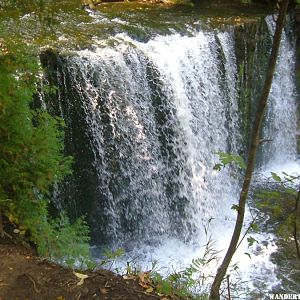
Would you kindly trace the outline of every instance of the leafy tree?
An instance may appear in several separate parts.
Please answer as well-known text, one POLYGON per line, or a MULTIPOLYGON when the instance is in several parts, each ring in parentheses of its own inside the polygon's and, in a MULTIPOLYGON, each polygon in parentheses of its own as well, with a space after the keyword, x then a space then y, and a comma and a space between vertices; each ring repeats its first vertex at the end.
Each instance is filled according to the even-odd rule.
POLYGON ((73 255, 88 254, 88 245, 87 228, 85 223, 82 219, 70 226, 69 220, 64 216, 52 221, 48 214, 48 207, 51 187, 65 176, 71 172, 71 158, 63 156, 63 123, 61 119, 52 117, 45 111, 32 109, 32 101, 37 92, 37 84, 41 71, 37 61, 37 57, 30 49, 14 45, 8 46, 1 45, 0 54, 0 183, 0 236, 4 235, 2 220, 2 214, 18 225, 22 233, 30 233, 31 238, 37 245, 40 253, 51 258, 57 258, 68 254, 73 255), (70 241, 70 236, 76 243, 76 247, 70 241))

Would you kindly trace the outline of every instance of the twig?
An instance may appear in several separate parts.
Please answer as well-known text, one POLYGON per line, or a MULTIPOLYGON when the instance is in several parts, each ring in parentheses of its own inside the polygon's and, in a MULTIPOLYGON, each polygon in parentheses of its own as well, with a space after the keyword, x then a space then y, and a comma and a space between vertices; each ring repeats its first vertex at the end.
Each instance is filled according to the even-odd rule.
POLYGON ((231 300, 230 287, 230 280, 229 279, 230 275, 227 275, 227 284, 228 296, 228 300, 231 300))
POLYGON ((39 292, 41 291, 36 288, 36 284, 32 277, 28 274, 25 274, 33 284, 34 291, 37 293, 41 293, 39 292))
POLYGON ((297 224, 298 210, 300 199, 300 185, 299 187, 297 197, 295 202, 294 217, 294 232, 293 232, 295 244, 296 245, 297 255, 297 256, 300 261, 300 252, 298 240, 297 238, 298 232, 297 224))
POLYGON ((70 287, 70 285, 74 285, 78 282, 71 279, 70 279, 64 283, 60 285, 61 287, 66 286, 70 287))
POLYGON ((258 217, 259 213, 258 212, 251 222, 248 227, 241 239, 237 246, 235 250, 237 250, 248 233, 250 229, 258 217))
POLYGON ((16 245, 17 243, 13 237, 5 231, 3 231, 3 236, 7 236, 10 240, 11 239, 16 245))
POLYGON ((76 300, 79 300, 81 297, 81 293, 79 293, 76 298, 76 300))
MULTIPOLYGON (((296 180, 300 179, 300 175, 298 176, 294 176, 290 179, 283 180, 279 182, 269 181, 267 182, 270 183, 276 183, 282 185, 282 184, 294 182, 296 180)), ((268 179, 270 179, 273 177, 268 177, 268 179)))
POLYGON ((267 142, 271 142, 274 140, 270 139, 260 139, 259 141, 259 145, 260 144, 267 142))
POLYGON ((2 212, 0 209, 0 237, 3 238, 4 236, 4 230, 3 221, 2 212))

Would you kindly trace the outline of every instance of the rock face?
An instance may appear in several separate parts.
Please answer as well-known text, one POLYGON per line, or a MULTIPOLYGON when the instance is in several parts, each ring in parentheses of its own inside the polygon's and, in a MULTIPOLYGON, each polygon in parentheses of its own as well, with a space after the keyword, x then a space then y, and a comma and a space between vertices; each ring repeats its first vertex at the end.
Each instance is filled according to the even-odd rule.
MULTIPOLYGON (((85 121, 85 113, 84 108, 81 104, 79 95, 73 92, 72 83, 73 82, 65 68, 67 64, 68 58, 63 56, 52 50, 49 49, 41 53, 40 59, 45 71, 45 84, 49 85, 57 88, 44 95, 43 101, 48 110, 51 114, 63 117, 66 125, 65 132, 65 153, 74 157, 73 169, 74 173, 63 183, 58 188, 54 197, 60 199, 56 204, 58 208, 62 208, 68 211, 70 216, 76 218, 81 215, 86 214, 90 218, 94 215, 90 213, 93 205, 93 200, 101 197, 97 188, 97 175, 96 170, 93 165, 94 155, 90 140, 87 134, 88 130, 88 125, 85 121)), ((102 214, 97 218, 100 224, 105 227, 107 220, 102 218, 106 215, 102 214)), ((105 203, 100 200, 99 203, 105 203)))

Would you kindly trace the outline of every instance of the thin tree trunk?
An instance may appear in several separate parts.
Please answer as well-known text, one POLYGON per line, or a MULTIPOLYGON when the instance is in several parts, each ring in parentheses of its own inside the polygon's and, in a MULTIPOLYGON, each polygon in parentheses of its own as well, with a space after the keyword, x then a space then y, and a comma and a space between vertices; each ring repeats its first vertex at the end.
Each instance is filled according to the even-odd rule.
POLYGON ((294 233, 293 231, 294 238, 297 254, 298 259, 300 260, 300 251, 298 239, 298 230, 297 226, 298 218, 298 211, 300 199, 300 186, 298 192, 297 197, 295 202, 294 219, 294 233))
POLYGON ((3 238, 4 236, 4 231, 3 222, 2 213, 0 209, 0 238, 3 238))
POLYGON ((234 231, 232 235, 231 241, 226 254, 219 268, 218 269, 211 288, 209 299, 212 300, 220 300, 220 287, 232 258, 236 250, 240 236, 243 224, 245 211, 245 207, 253 171, 255 164, 256 154, 259 143, 259 136, 262 122, 269 94, 276 65, 280 44, 282 31, 283 29, 289 0, 282 0, 280 3, 279 15, 276 24, 276 28, 274 36, 272 48, 267 71, 262 93, 258 105, 253 126, 248 157, 246 170, 238 205, 239 206, 234 231))

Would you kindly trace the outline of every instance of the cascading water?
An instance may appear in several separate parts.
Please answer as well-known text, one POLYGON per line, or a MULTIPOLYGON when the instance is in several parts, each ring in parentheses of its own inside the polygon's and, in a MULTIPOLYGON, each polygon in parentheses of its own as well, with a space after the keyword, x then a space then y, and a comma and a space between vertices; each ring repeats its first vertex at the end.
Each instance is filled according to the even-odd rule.
MULTIPOLYGON (((95 188, 101 196, 94 204, 97 209, 97 201, 103 201, 97 213, 106 215, 106 225, 101 228, 110 240, 124 245, 123 241, 143 239, 148 240, 153 237, 176 236, 186 241, 199 236, 194 234, 211 218, 226 219, 230 214, 230 209, 225 209, 233 200, 238 186, 226 171, 219 174, 212 169, 217 160, 216 151, 236 152, 239 138, 236 81, 237 75, 233 44, 233 33, 205 33, 201 32, 192 37, 183 37, 177 34, 165 37, 161 36, 144 43, 137 42, 124 35, 118 35, 113 39, 117 46, 98 48, 94 51, 82 50, 63 63, 62 69, 63 79, 68 78, 71 84, 61 81, 65 93, 75 94, 85 118, 86 129, 93 155, 92 165, 97 174, 97 184, 95 188)), ((70 112, 75 107, 74 100, 67 99, 66 111, 70 112)), ((97 215, 93 214, 94 224, 97 229, 97 215)))
MULTIPOLYGON (((223 241, 219 244, 224 249, 228 243, 235 214, 230 208, 237 200, 240 188, 238 179, 232 175, 232 170, 226 168, 219 173, 212 168, 219 161, 216 152, 238 153, 246 146, 241 144, 243 139, 240 128, 241 120, 239 102, 238 66, 235 50, 234 28, 230 28, 225 31, 197 31, 185 36, 178 34, 154 37, 145 42, 138 41, 125 34, 118 34, 106 40, 97 40, 92 50, 82 50, 58 59, 56 79, 58 87, 57 109, 66 121, 67 148, 76 158, 75 178, 66 183, 63 190, 58 191, 58 198, 70 193, 72 200, 71 210, 87 213, 92 227, 94 244, 123 247, 128 253, 135 248, 136 252, 152 253, 152 258, 177 259, 188 263, 192 258, 199 257, 199 246, 205 242, 204 227, 211 222, 214 239, 223 241)), ((282 40, 281 52, 270 98, 270 104, 263 133, 265 139, 272 139, 272 142, 264 145, 261 168, 266 170, 270 166, 296 159, 296 145, 295 141, 296 119, 295 88, 293 81, 294 55, 290 41, 284 36, 282 40)), ((62 206, 70 206, 68 198, 62 206)), ((269 29, 273 26, 268 18, 269 29)))
MULTIPOLYGON (((296 133, 297 125, 296 88, 294 80, 295 58, 295 48, 292 42, 288 38, 287 34, 283 32, 277 67, 271 89, 263 134, 263 138, 269 140, 263 147, 263 169, 274 171, 281 169, 287 168, 291 170, 300 172, 300 166, 296 163, 297 155, 296 133)), ((275 31, 275 23, 270 16, 266 20, 271 36, 275 31)))

